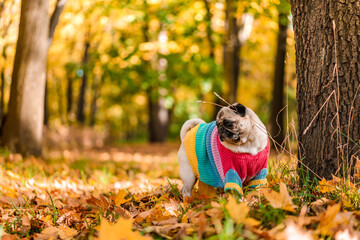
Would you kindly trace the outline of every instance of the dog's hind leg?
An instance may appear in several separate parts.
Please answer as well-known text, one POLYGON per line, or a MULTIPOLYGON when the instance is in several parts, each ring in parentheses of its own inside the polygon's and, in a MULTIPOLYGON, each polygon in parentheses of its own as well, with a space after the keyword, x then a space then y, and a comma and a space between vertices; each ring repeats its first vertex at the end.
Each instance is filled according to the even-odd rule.
POLYGON ((178 152, 179 169, 180 175, 181 178, 183 182, 183 186, 181 192, 184 198, 186 197, 190 197, 192 189, 196 181, 196 177, 192 169, 185 152, 184 144, 182 143, 178 152))

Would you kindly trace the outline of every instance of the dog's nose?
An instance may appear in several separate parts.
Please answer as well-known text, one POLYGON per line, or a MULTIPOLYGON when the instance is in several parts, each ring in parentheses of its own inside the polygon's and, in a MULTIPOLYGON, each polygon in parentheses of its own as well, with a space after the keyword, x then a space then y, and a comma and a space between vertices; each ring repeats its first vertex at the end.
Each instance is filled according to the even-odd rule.
POLYGON ((233 135, 232 138, 232 140, 236 142, 240 140, 240 136, 238 135, 233 135))

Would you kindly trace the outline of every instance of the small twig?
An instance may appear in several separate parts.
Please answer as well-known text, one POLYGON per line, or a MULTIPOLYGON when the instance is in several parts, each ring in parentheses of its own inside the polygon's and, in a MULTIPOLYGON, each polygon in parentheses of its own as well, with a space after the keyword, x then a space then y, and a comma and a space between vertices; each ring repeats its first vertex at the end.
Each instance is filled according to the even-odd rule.
POLYGON ((275 137, 279 136, 281 132, 282 129, 278 121, 279 116, 282 111, 286 108, 287 108, 287 105, 283 107, 277 114, 276 119, 276 123, 279 129, 278 133, 273 137, 275 137))
POLYGON ((210 104, 221 107, 227 107, 216 103, 214 103, 200 100, 196 102, 202 103, 205 103, 210 104))
POLYGON ((214 93, 218 98, 226 103, 230 106, 232 105, 229 103, 221 97, 215 92, 214 93))
POLYGON ((312 120, 306 129, 304 130, 303 135, 305 135, 308 130, 318 115, 321 111, 322 109, 326 104, 329 100, 332 95, 334 94, 335 90, 333 90, 329 96, 321 107, 312 120))

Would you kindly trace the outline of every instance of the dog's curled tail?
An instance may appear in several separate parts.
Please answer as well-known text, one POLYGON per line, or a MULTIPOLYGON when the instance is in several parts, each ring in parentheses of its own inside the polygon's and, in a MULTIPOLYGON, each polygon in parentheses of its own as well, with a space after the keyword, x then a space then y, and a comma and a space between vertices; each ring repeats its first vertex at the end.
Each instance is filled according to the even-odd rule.
POLYGON ((205 121, 201 119, 197 118, 192 118, 194 119, 187 120, 184 124, 181 129, 180 134, 181 141, 183 141, 187 132, 197 125, 200 124, 205 123, 205 121))

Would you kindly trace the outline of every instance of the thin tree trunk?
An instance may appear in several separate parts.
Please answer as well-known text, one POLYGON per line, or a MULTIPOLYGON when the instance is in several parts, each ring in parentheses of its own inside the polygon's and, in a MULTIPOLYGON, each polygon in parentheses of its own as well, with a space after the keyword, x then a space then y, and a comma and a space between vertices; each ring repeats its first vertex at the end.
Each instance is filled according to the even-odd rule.
POLYGON ((225 25, 226 29, 226 42, 224 48, 224 65, 225 77, 229 87, 229 102, 232 103, 236 102, 237 100, 238 81, 240 69, 240 42, 238 38, 238 31, 237 20, 235 14, 236 12, 234 8, 235 3, 231 0, 226 0, 226 21, 225 25))
POLYGON ((149 141, 153 143, 156 142, 165 142, 167 138, 168 133, 169 121, 169 111, 165 106, 165 99, 162 97, 158 97, 152 98, 152 89, 149 89, 148 94, 148 107, 150 116, 149 117, 149 141))
MULTIPOLYGON (((160 96, 159 92, 159 88, 158 86, 154 88, 150 86, 147 90, 147 99, 149 115, 148 129, 149 139, 150 142, 165 142, 168 134, 169 122, 169 110, 165 106, 165 101, 164 97, 160 96)), ((150 42, 149 31, 149 17, 147 13, 148 7, 146 0, 143 5, 145 14, 144 19, 144 24, 142 29, 143 33, 143 37, 145 42, 150 42)), ((145 68, 147 71, 151 71, 154 69, 149 62, 145 63, 145 68)), ((154 62, 157 62, 157 59, 154 59, 154 62)))
POLYGON ((19 29, 19 33, 16 50, 12 79, 8 113, 4 128, 4 133, 2 137, 2 143, 9 148, 10 151, 14 151, 25 154, 41 155, 42 145, 42 140, 44 105, 45 81, 47 46, 49 20, 48 15, 48 11, 49 5, 48 0, 22 0, 21 5, 21 11, 19 29))
POLYGON ((84 111, 85 107, 85 95, 87 84, 87 70, 88 54, 90 43, 87 41, 85 44, 84 56, 83 57, 82 63, 83 69, 83 73, 81 85, 78 100, 77 117, 77 121, 82 124, 84 124, 85 120, 85 115, 84 111))
POLYGON ((48 126, 49 113, 48 104, 48 86, 47 75, 46 77, 45 82, 45 86, 44 103, 44 116, 43 120, 44 126, 48 126))
POLYGON ((271 124, 271 134, 275 141, 281 144, 284 139, 284 111, 280 111, 284 108, 284 88, 285 66, 286 47, 287 31, 287 27, 288 23, 287 18, 288 15, 285 13, 279 13, 278 27, 279 25, 277 44, 277 51, 276 55, 275 68, 274 81, 272 95, 273 96, 271 110, 271 116, 270 120, 271 124))
POLYGON ((58 110, 62 125, 63 124, 65 124, 65 117, 63 101, 63 96, 61 80, 59 79, 55 79, 56 83, 57 94, 58 98, 58 110))
POLYGON ((57 0, 57 2, 54 10, 52 14, 50 19, 49 30, 48 47, 49 48, 52 42, 55 31, 57 25, 61 14, 66 3, 66 0, 57 0))
POLYGON ((68 116, 70 114, 72 110, 73 100, 73 80, 72 78, 68 73, 67 78, 67 108, 66 110, 68 116))
POLYGON ((360 9, 357 1, 349 1, 345 4, 339 1, 312 1, 290 0, 293 18, 296 47, 296 69, 298 82, 297 87, 297 98, 299 130, 299 156, 302 161, 298 164, 300 176, 306 169, 305 164, 309 169, 312 178, 315 174, 330 180, 333 174, 339 173, 344 176, 352 172, 356 157, 360 157, 358 144, 360 139, 360 113, 359 109, 360 103, 360 64, 359 60, 360 52, 360 40, 359 23, 360 9))
POLYGON ((101 84, 102 80, 98 79, 98 77, 94 77, 93 86, 93 97, 91 102, 90 113, 90 126, 94 126, 96 121, 97 103, 97 101, 100 95, 101 84))
MULTIPOLYGON (((3 50, 2 55, 4 60, 4 64, 1 70, 1 88, 0 109, 0 129, 2 129, 3 125, 3 119, 5 114, 4 111, 4 101, 5 83, 6 79, 5 77, 6 63, 7 57, 6 52, 7 46, 6 44, 3 48, 3 50)), ((0 132, 1 133, 1 130, 0 132)), ((0 135, 1 137, 1 134, 0 135)))
POLYGON ((206 28, 206 34, 209 45, 209 57, 213 59, 214 59, 214 54, 215 44, 212 38, 212 34, 213 32, 211 26, 212 14, 210 10, 210 5, 209 0, 203 0, 206 10, 205 18, 206 28))
MULTIPOLYGON (((49 49, 52 43, 55 30, 59 20, 61 13, 62 12, 66 2, 66 0, 57 0, 55 8, 51 16, 49 26, 49 33, 47 46, 47 50, 49 49)), ((46 77, 45 97, 44 102, 44 125, 47 126, 48 124, 49 113, 48 108, 48 86, 47 81, 48 83, 47 75, 46 77)))

